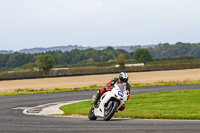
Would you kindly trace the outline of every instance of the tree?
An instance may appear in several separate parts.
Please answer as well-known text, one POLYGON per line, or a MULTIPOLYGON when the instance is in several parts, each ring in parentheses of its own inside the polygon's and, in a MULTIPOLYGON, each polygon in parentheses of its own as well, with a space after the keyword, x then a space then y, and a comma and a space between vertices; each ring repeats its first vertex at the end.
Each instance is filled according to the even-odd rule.
POLYGON ((39 69, 43 69, 44 71, 48 71, 50 69, 54 66, 54 61, 52 56, 48 54, 44 55, 45 54, 41 54, 37 56, 36 59, 36 65, 37 65, 39 69))
POLYGON ((100 58, 100 59, 102 63, 106 61, 107 57, 104 55, 103 54, 100 58))
POLYGON ((89 58, 88 61, 88 63, 93 63, 94 62, 93 58, 89 58))
POLYGON ((138 46, 131 46, 131 49, 134 51, 138 50, 136 49, 141 49, 141 45, 136 45, 138 46))
POLYGON ((24 64, 24 55, 26 54, 22 54, 20 53, 16 52, 12 54, 11 54, 7 62, 6 61, 6 66, 12 68, 18 67, 24 64))
POLYGON ((24 70, 33 69, 34 67, 34 63, 33 62, 29 62, 29 63, 23 65, 20 67, 24 70))
POLYGON ((145 63, 148 62, 153 61, 153 60, 152 56, 148 50, 149 49, 137 49, 134 53, 134 58, 135 58, 137 62, 145 63))
POLYGON ((6 67, 10 68, 14 68, 17 67, 17 61, 14 54, 11 54, 9 58, 6 63, 6 67))
POLYGON ((6 63, 8 60, 10 56, 9 54, 0 54, 0 69, 2 67, 6 67, 6 63))
POLYGON ((125 68, 126 56, 125 54, 120 54, 117 58, 117 60, 119 64, 121 70, 123 70, 125 68))

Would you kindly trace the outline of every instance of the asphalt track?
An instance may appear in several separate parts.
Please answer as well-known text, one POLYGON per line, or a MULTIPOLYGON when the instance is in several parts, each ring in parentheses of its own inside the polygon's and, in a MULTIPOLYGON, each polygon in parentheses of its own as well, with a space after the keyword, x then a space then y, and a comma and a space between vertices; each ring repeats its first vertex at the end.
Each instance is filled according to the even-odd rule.
MULTIPOLYGON (((107 132, 114 133, 118 132, 123 133, 129 132, 142 133, 168 133, 173 132, 177 133, 200 132, 200 121, 190 120, 156 120, 134 119, 112 119, 106 122, 102 120, 92 121, 86 118, 72 118, 66 117, 44 116, 39 116, 27 115, 23 114, 23 109, 29 107, 37 106, 42 104, 58 102, 65 101, 82 100, 91 98, 95 91, 82 91, 78 92, 68 92, 45 94, 19 95, 13 96, 0 96, 0 133, 31 133, 29 132, 37 133, 52 132, 50 133, 61 132, 94 132, 98 133, 103 132, 107 132)), ((200 85, 178 85, 176 86, 149 87, 134 88, 130 89, 132 94, 139 94, 143 93, 156 92, 177 90, 200 89, 200 85)))

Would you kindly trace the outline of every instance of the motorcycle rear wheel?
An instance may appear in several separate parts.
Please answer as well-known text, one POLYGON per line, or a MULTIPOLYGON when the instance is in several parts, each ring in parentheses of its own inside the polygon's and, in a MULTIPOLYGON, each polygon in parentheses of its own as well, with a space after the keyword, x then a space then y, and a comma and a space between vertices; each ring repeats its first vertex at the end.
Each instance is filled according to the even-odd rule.
POLYGON ((104 112, 104 120, 106 121, 110 120, 116 111, 119 105, 119 101, 115 100, 113 102, 111 111, 110 111, 106 116, 104 112))

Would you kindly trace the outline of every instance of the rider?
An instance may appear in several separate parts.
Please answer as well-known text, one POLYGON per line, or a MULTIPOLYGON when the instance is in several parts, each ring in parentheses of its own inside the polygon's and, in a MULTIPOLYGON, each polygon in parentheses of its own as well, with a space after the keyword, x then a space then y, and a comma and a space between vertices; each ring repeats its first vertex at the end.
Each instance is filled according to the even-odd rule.
MULTIPOLYGON (((94 100, 93 101, 94 106, 96 106, 98 101, 103 94, 108 91, 111 91, 115 83, 119 83, 123 84, 124 83, 126 84, 126 88, 128 93, 128 97, 127 100, 129 99, 130 95, 130 87, 131 87, 129 83, 127 82, 128 80, 128 76, 126 72, 122 72, 119 74, 119 78, 115 78, 111 80, 111 81, 106 84, 106 88, 101 88, 98 90, 94 100)), ((125 105, 123 104, 119 110, 122 111, 125 109, 125 105)))

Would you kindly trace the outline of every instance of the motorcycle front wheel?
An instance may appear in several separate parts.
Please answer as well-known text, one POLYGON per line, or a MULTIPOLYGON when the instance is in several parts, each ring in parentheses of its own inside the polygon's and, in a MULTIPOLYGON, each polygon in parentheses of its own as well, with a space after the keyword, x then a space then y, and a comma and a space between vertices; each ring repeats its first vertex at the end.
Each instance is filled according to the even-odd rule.
POLYGON ((90 120, 96 120, 97 118, 94 114, 94 108, 92 107, 89 112, 88 117, 90 120))
MULTIPOLYGON (((112 101, 108 101, 113 103, 111 105, 109 108, 110 109, 105 110, 104 113, 104 120, 106 121, 110 120, 116 111, 119 105, 119 101, 116 100, 112 101)), ((109 105, 109 104, 108 103, 108 105, 109 105)))

